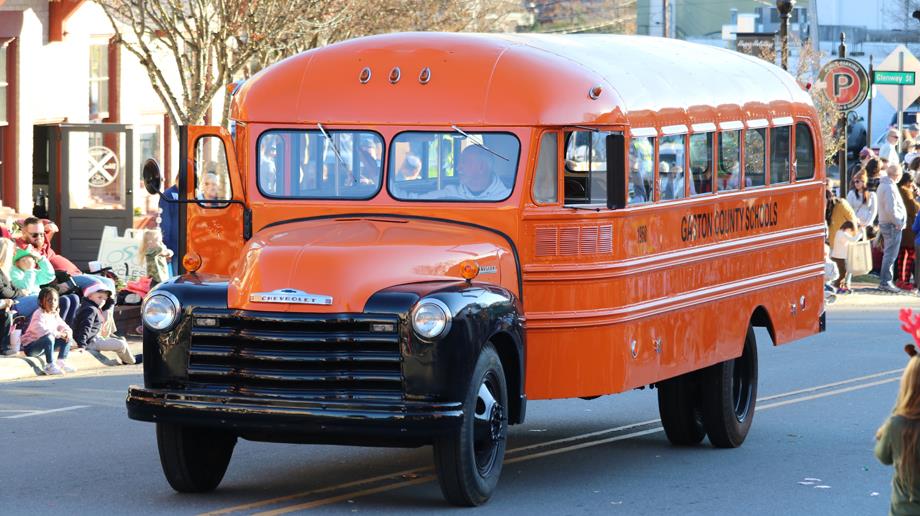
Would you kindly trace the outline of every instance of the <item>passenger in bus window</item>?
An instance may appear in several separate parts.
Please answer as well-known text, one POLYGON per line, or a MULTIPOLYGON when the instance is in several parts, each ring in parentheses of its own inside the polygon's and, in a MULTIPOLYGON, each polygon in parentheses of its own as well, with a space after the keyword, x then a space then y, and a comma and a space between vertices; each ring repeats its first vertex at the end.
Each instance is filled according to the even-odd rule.
POLYGON ((685 181, 682 167, 678 165, 669 165, 668 162, 663 161, 659 163, 659 182, 660 196, 661 200, 669 200, 680 199, 684 197, 685 181))
POLYGON ((259 171, 260 187, 264 193, 274 194, 278 194, 278 183, 276 162, 277 154, 277 137, 273 135, 269 135, 264 137, 260 147, 260 167, 259 171))
POLYGON ((654 177, 653 162, 654 144, 650 138, 642 137, 632 138, 632 143, 630 147, 630 168, 628 198, 628 204, 638 204, 650 202, 653 194, 652 181, 654 177))
POLYGON ((421 178, 422 165, 421 160, 416 156, 408 153, 397 171, 396 181, 416 180, 421 178))
POLYGON ((376 178, 380 169, 379 157, 381 154, 375 142, 369 137, 359 138, 358 161, 358 171, 357 176, 351 178, 351 184, 372 185, 376 184, 376 178))
MULTIPOLYGON (((226 200, 228 196, 224 193, 225 189, 219 175, 214 170, 209 170, 202 179, 201 185, 197 196, 199 200, 211 201, 226 200)), ((208 207, 217 207, 223 203, 206 202, 201 204, 208 207)))

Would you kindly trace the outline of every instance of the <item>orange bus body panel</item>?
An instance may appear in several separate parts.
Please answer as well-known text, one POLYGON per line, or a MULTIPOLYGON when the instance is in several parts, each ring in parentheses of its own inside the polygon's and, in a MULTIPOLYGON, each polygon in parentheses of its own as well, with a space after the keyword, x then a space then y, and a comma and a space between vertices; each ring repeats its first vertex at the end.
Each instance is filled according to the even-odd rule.
MULTIPOLYGON (((785 185, 750 188, 619 210, 567 208, 559 202, 537 206, 530 193, 542 130, 575 130, 575 125, 622 131, 682 125, 692 135, 694 124, 757 121, 771 127, 805 122, 817 136, 817 116, 809 98, 788 74, 760 60, 729 51, 656 38, 595 36, 581 37, 448 34, 397 34, 354 40, 307 52, 273 65, 247 82, 234 100, 232 115, 238 122, 236 150, 245 201, 252 210, 254 236, 239 255, 206 261, 206 271, 232 276, 228 304, 235 309, 315 312, 360 311, 371 294, 388 286, 408 282, 459 279, 459 262, 467 258, 498 266, 497 276, 480 275, 474 282, 496 283, 520 296, 526 315, 526 395, 531 399, 591 396, 625 391, 739 356, 748 326, 756 315, 778 345, 816 333, 823 308, 823 151, 820 137, 814 137, 815 177, 785 185), (329 130, 359 129, 377 131, 388 144, 402 131, 451 131, 452 124, 470 130, 510 132, 520 141, 520 163, 511 197, 499 203, 407 202, 393 199, 384 185, 372 199, 360 201, 277 200, 264 197, 258 189, 258 136, 268 129, 285 128, 315 131, 319 122, 329 130), (249 296, 286 287, 334 297, 330 306, 260 305, 249 296), (492 231, 412 218, 428 217, 484 226, 492 231), (430 66, 431 82, 421 85, 417 74, 430 66), (387 76, 399 66, 402 78, 393 85, 387 76), (366 66, 372 77, 365 85, 358 78, 366 66), (587 94, 596 85, 603 91, 596 101, 587 94)), ((205 256, 223 252, 202 218, 189 221, 189 246, 205 256)), ((220 228, 240 227, 230 209, 220 228)), ((388 151, 384 157, 385 175, 390 168, 388 151)))

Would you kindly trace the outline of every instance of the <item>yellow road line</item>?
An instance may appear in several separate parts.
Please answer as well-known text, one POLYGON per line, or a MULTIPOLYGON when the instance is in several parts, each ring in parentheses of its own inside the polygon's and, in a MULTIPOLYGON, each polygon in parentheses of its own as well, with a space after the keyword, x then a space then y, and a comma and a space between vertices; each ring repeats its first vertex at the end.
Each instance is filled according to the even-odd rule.
MULTIPOLYGON (((405 475, 433 472, 433 467, 428 466, 365 479, 237 506, 205 513, 201 516, 220 515, 273 505, 294 499, 303 498, 308 496, 391 479, 401 478, 405 475)), ((415 478, 353 492, 258 513, 257 516, 275 516, 332 504, 347 500, 434 481, 437 477, 431 473, 415 478)), ((664 431, 661 426, 652 428, 539 452, 504 459, 505 465, 554 455, 664 431)), ((757 406, 755 410, 760 411, 783 406, 864 389, 898 381, 898 377, 852 386, 807 396, 757 406)), ((655 419, 551 441, 515 448, 507 451, 506 455, 518 454, 524 451, 569 442, 582 440, 596 436, 657 423, 661 420, 655 419)), ((903 368, 887 371, 765 397, 758 399, 758 402, 787 397, 808 392, 813 392, 829 388, 896 373, 901 373, 903 368)))

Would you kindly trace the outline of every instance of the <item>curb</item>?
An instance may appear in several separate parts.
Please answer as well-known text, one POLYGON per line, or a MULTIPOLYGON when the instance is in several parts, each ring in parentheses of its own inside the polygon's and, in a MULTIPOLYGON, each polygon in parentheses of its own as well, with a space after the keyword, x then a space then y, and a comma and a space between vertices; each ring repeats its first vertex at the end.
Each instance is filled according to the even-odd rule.
MULTIPOLYGON (((45 363, 44 358, 34 357, 27 357, 21 354, 12 356, 0 356, 0 382, 44 376, 43 370, 45 363)), ((120 361, 114 352, 85 351, 77 352, 71 350, 67 360, 68 364, 76 368, 79 372, 121 365, 120 361)), ((134 355, 142 352, 142 339, 133 336, 127 338, 129 348, 134 355)))

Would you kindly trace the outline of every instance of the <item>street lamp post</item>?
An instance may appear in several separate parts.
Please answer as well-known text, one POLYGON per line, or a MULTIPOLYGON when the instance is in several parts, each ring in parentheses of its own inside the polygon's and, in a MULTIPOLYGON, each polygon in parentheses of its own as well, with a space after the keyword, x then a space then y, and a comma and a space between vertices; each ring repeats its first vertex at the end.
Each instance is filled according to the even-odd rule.
POLYGON ((781 65, 784 70, 788 70, 788 28, 790 16, 797 0, 776 0, 776 6, 781 18, 780 30, 781 46, 781 65))

